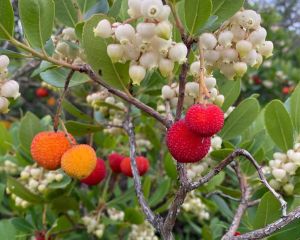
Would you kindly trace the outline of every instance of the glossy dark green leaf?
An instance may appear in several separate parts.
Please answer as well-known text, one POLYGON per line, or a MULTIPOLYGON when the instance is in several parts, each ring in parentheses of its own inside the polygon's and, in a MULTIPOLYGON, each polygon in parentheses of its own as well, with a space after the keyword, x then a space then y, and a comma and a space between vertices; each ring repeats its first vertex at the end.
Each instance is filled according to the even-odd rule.
POLYGON ((55 0, 55 15, 58 20, 62 23, 68 26, 76 28, 75 27, 78 20, 78 11, 74 5, 72 0, 55 0))
POLYGON ((224 159, 234 151, 234 149, 228 148, 223 148, 225 149, 215 150, 210 153, 210 156, 214 159, 219 161, 224 159))
POLYGON ((240 94, 241 88, 241 80, 237 80, 235 81, 226 81, 226 82, 222 87, 221 85, 220 90, 221 94, 223 94, 225 98, 225 100, 222 106, 222 110, 225 112, 227 111, 230 106, 234 104, 234 103, 238 98, 240 94))
POLYGON ((79 119, 86 121, 93 121, 93 118, 86 114, 80 110, 75 106, 71 103, 65 99, 62 104, 63 104, 63 109, 69 113, 70 114, 74 116, 79 119))
POLYGON ((133 224, 142 224, 144 221, 144 216, 142 212, 140 211, 142 210, 138 210, 134 208, 128 208, 126 209, 125 210, 125 221, 127 221, 133 224))
POLYGON ((12 221, 11 222, 17 230, 23 233, 33 233, 34 231, 35 230, 33 225, 25 219, 23 218, 14 218, 10 220, 12 221))
POLYGON ((176 164, 172 157, 169 153, 167 153, 164 158, 164 167, 167 174, 170 178, 176 180, 177 178, 177 173, 176 164))
POLYGON ((0 49, 0 55, 6 55, 10 58, 27 58, 29 57, 25 55, 21 53, 20 53, 5 49, 1 48, 0 49))
POLYGON ((9 39, 12 35, 13 37, 14 27, 14 15, 12 6, 10 0, 1 0, 0 3, 0 39, 9 39))
POLYGON ((65 123, 66 129, 67 127, 68 132, 75 136, 83 136, 87 134, 94 133, 102 130, 103 128, 103 126, 99 125, 95 125, 89 124, 73 121, 68 121, 65 123))
POLYGON ((218 19, 217 22, 219 26, 221 24, 232 16, 243 7, 244 3, 244 0, 212 0, 213 7, 212 12, 212 14, 218 16, 218 19))
POLYGON ((165 180, 161 180, 156 190, 150 198, 149 203, 150 206, 155 206, 159 203, 164 200, 165 197, 169 192, 171 186, 171 182, 170 179, 163 179, 165 180))
POLYGON ((291 117, 293 124, 295 128, 299 135, 300 133, 300 84, 298 84, 298 85, 294 91, 290 98, 290 109, 291 117))

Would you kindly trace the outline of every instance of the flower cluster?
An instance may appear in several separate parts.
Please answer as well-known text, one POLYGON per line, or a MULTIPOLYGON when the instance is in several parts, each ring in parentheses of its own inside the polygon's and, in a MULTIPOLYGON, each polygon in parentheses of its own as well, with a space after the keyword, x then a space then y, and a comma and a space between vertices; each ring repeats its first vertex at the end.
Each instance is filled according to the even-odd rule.
POLYGON ((187 212, 189 212, 196 215, 199 221, 206 220, 208 220, 210 216, 208 210, 207 212, 207 207, 196 194, 195 190, 188 193, 184 203, 182 205, 183 210, 187 212))
POLYGON ((146 221, 142 224, 138 225, 133 224, 132 227, 131 231, 128 238, 130 240, 135 240, 137 239, 142 240, 158 240, 158 238, 155 234, 155 230, 152 226, 151 224, 146 221))
POLYGON ((19 89, 19 84, 14 80, 9 80, 7 79, 8 75, 8 66, 10 62, 9 58, 5 55, 0 55, 0 113, 7 113, 9 110, 9 102, 8 98, 12 98, 15 99, 19 97, 20 96, 19 89))
POLYGON ((83 64, 84 62, 85 57, 84 52, 79 46, 79 41, 76 36, 75 29, 69 27, 64 29, 63 30, 61 34, 56 36, 52 36, 52 40, 54 44, 55 48, 54 55, 53 53, 53 58, 58 59, 56 60, 61 60, 76 64, 83 64))
POLYGON ((86 226, 87 230, 88 233, 92 233, 94 235, 98 238, 100 239, 103 235, 105 229, 105 225, 99 223, 98 218, 97 216, 92 216, 93 215, 89 216, 84 216, 82 219, 84 225, 86 226))
POLYGON ((119 134, 122 129, 119 127, 114 127, 117 126, 122 126, 125 110, 126 112, 126 107, 123 102, 117 100, 113 95, 109 93, 107 89, 102 88, 100 91, 91 94, 87 96, 86 100, 88 104, 89 104, 97 111, 101 112, 101 113, 108 121, 108 126, 104 131, 111 134, 119 134))
MULTIPOLYGON (((188 178, 192 180, 196 180, 200 178, 209 168, 213 163, 213 161, 209 155, 209 153, 203 160, 197 163, 191 163, 187 164, 187 174, 188 178)), ((211 146, 209 152, 212 152, 210 151, 221 149, 222 142, 222 138, 218 136, 215 136, 211 138, 211 146)))
POLYGON ((136 135, 136 142, 137 148, 141 151, 146 151, 152 149, 153 146, 151 142, 148 140, 146 138, 143 134, 139 133, 137 134, 136 135))
POLYGON ((161 74, 165 77, 172 76, 175 62, 181 64, 186 61, 187 51, 187 47, 182 43, 177 43, 172 40, 172 25, 168 19, 171 11, 169 5, 163 5, 162 0, 128 0, 128 13, 133 18, 123 23, 116 22, 112 23, 106 19, 101 20, 94 30, 95 36, 103 38, 112 38, 114 42, 107 46, 107 53, 113 62, 119 62, 124 63, 130 61, 129 75, 133 83, 138 85, 145 77, 147 70, 158 68, 161 74), (131 20, 139 20, 135 28, 130 23, 125 23, 131 20))
POLYGON ((5 172, 7 174, 11 175, 15 175, 19 173, 20 169, 20 167, 16 164, 13 162, 9 160, 5 160, 2 165, 0 162, 0 172, 5 172))
POLYGON ((271 176, 272 174, 273 179, 271 179, 270 184, 275 190, 278 190, 283 189, 284 192, 288 195, 292 195, 294 190, 293 176, 295 176, 296 172, 300 165, 300 143, 298 143, 294 145, 294 149, 291 149, 286 152, 288 153, 282 153, 278 152, 274 153, 273 157, 274 159, 269 161, 269 165, 271 176))
POLYGON ((125 213, 123 211, 115 209, 116 208, 108 208, 107 211, 109 218, 114 221, 123 221, 125 216, 125 213))
MULTIPOLYGON (((21 171, 19 180, 23 185, 33 193, 38 194, 45 193, 47 190, 49 184, 56 182, 61 182, 64 176, 60 171, 46 171, 42 168, 35 165, 31 165, 33 166, 26 166, 23 171, 21 171)), ((15 200, 15 204, 24 208, 28 207, 29 203, 21 198, 13 194, 10 196, 15 200)), ((10 193, 10 189, 7 189, 8 193, 10 193)))
MULTIPOLYGON (((219 69, 221 73, 229 79, 234 79, 234 77, 241 77, 246 73, 248 66, 259 68, 263 61, 263 57, 269 58, 272 54, 273 48, 273 43, 270 41, 266 41, 267 32, 264 28, 260 26, 261 22, 261 18, 259 14, 252 10, 242 10, 238 12, 221 26, 214 34, 210 33, 203 33, 200 37, 200 44, 204 50, 205 65, 208 70, 219 69)), ((199 68, 200 66, 199 60, 195 63, 199 68)))

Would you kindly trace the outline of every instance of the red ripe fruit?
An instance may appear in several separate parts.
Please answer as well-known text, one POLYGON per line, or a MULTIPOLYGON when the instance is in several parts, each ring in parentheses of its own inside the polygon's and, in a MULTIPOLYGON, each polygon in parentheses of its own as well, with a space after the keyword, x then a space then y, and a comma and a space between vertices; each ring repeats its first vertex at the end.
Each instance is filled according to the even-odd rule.
POLYGON ((198 134, 202 136, 208 137, 212 136, 221 130, 224 124, 224 114, 221 109, 217 106, 213 104, 195 104, 188 109, 185 117, 187 126, 193 131, 198 134))
POLYGON ((106 176, 106 169, 104 160, 97 158, 97 161, 95 169, 92 172, 89 176, 81 180, 81 182, 91 186, 94 185, 96 185, 102 181, 106 176))
POLYGON ((117 153, 113 153, 108 156, 109 164, 111 169, 114 173, 118 173, 122 172, 120 166, 122 161, 125 157, 117 153))
POLYGON ((48 90, 46 88, 40 87, 41 88, 37 88, 35 92, 37 97, 44 98, 42 97, 47 97, 49 94, 48 90))
MULTIPOLYGON (((140 176, 142 176, 148 171, 149 167, 149 163, 148 159, 142 156, 138 156, 137 158, 136 156, 136 160, 138 171, 140 176)), ((123 174, 129 177, 133 177, 132 170, 131 171, 131 166, 130 157, 125 157, 127 158, 124 158, 121 164, 121 170, 123 174)))
POLYGON ((235 232, 234 236, 240 236, 242 234, 239 232, 235 232))
POLYGON ((169 129, 167 133, 166 140, 167 146, 171 154, 177 162, 186 163, 191 163, 199 161, 203 159, 207 154, 209 150, 211 143, 209 137, 203 137, 196 133, 190 130, 187 126, 184 120, 180 120, 172 125, 169 129))

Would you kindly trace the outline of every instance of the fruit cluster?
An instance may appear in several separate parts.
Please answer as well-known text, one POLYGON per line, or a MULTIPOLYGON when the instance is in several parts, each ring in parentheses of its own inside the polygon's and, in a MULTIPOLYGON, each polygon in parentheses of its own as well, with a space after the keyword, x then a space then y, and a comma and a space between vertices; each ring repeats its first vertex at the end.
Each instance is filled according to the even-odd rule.
POLYGON ((55 49, 54 53, 52 57, 58 60, 61 60, 76 64, 83 64, 84 62, 85 57, 84 52, 79 46, 79 41, 76 35, 75 30, 76 29, 72 28, 68 27, 68 28, 63 29, 61 34, 59 35, 52 36, 52 40, 55 47, 55 49))
POLYGON ((296 143, 293 149, 288 150, 287 153, 282 153, 278 152, 274 153, 273 157, 274 159, 269 161, 269 165, 271 176, 272 174, 273 179, 271 179, 270 184, 275 190, 278 190, 283 189, 283 190, 286 194, 287 195, 292 195, 294 190, 294 181, 293 176, 295 176, 298 169, 300 165, 300 143, 296 143))
POLYGON ((133 224, 132 227, 131 231, 128 237, 128 240, 146 239, 149 240, 156 240, 160 239, 155 235, 155 230, 149 222, 145 221, 143 224, 137 225, 133 224))
MULTIPOLYGON (((55 171, 46 171, 41 167, 39 167, 35 165, 30 165, 32 166, 27 166, 21 171, 19 179, 21 184, 23 184, 27 189, 33 193, 37 194, 41 194, 45 193, 48 189, 49 184, 56 182, 60 182, 62 181, 64 177, 63 173, 59 170, 55 171)), ((31 204, 20 197, 12 193, 11 196, 17 206, 24 208, 28 207, 31 204)), ((10 193, 10 189, 8 187, 7 192, 10 193)))
POLYGON ((175 63, 183 64, 186 60, 187 52, 187 47, 182 43, 177 43, 172 40, 172 25, 168 19, 171 11, 169 5, 163 5, 162 0, 128 0, 128 12, 132 19, 128 19, 124 24, 119 22, 111 23, 107 18, 100 21, 94 30, 95 36, 103 38, 112 38, 113 42, 107 46, 107 53, 113 62, 117 62, 126 63, 130 60, 129 75, 133 83, 139 85, 141 81, 145 78, 146 72, 155 68, 158 68, 161 74, 165 77, 172 76, 175 63), (130 20, 139 20, 135 28, 129 24, 130 20))
POLYGON ((211 137, 222 129, 224 122, 224 115, 222 111, 218 106, 211 104, 195 104, 188 109, 185 118, 174 123, 168 130, 166 140, 167 146, 173 158, 179 162, 186 163, 190 163, 197 162, 203 159, 207 154, 210 148, 211 144, 211 137))
POLYGON ((187 212, 189 212, 196 215, 199 221, 208 220, 210 216, 208 210, 207 212, 207 207, 196 194, 195 190, 188 193, 186 198, 183 204, 182 205, 183 210, 187 212))
MULTIPOLYGON (((200 45, 203 47, 204 51, 205 66, 207 70, 207 74, 215 69, 219 69, 221 73, 229 79, 234 79, 234 77, 241 77, 246 73, 248 66, 259 68, 263 61, 263 57, 269 58, 272 54, 273 48, 273 43, 270 41, 266 41, 267 32, 264 28, 260 26, 261 22, 261 18, 259 14, 252 10, 242 10, 238 12, 221 26, 214 34, 210 33, 203 33, 200 37, 200 45)), ((191 71, 196 74, 200 72, 200 62, 197 61, 191 65, 191 71)))
POLYGON ((0 55, 0 113, 7 113, 9 110, 9 102, 8 98, 12 98, 15 99, 19 97, 20 96, 19 89, 19 84, 14 80, 9 80, 7 79, 8 75, 8 66, 10 62, 9 58, 5 55, 0 55))

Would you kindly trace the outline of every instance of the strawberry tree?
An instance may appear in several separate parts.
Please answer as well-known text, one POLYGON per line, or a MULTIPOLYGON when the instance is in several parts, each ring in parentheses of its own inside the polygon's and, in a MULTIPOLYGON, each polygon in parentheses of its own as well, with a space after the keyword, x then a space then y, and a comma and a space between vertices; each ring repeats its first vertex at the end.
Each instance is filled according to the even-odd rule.
POLYGON ((1 49, 0 64, 0 112, 7 120, 11 109, 23 109, 19 99, 31 89, 22 89, 22 82, 13 80, 30 72, 29 82, 35 85, 35 104, 47 102, 49 115, 37 116, 28 110, 19 120, 13 119, 0 126, 0 168, 1 172, 0 197, 1 202, 0 215, 8 219, 0 221, 0 239, 27 239, 30 235, 37 239, 200 239, 284 239, 288 236, 295 240, 299 234, 296 225, 300 216, 300 210, 297 197, 299 190, 300 142, 300 120, 299 116, 300 90, 299 85, 287 101, 273 100, 263 107, 259 102, 257 93, 246 98, 241 94, 242 78, 249 70, 259 69, 265 60, 273 55, 273 42, 269 40, 259 12, 244 8, 244 1, 218 0, 117 0, 113 1, 55 0, 19 0, 17 6, 8 0, 0 0, 0 37, 11 50, 1 49), (20 64, 18 69, 9 66, 20 64), (15 25, 15 15, 19 22, 15 25))

